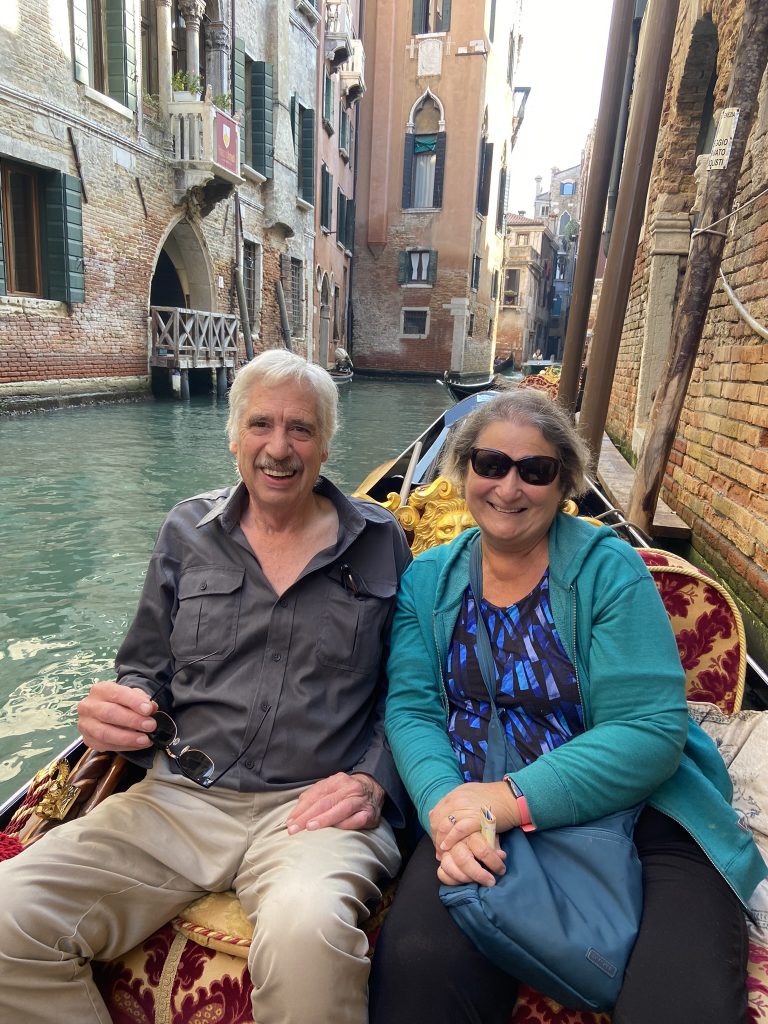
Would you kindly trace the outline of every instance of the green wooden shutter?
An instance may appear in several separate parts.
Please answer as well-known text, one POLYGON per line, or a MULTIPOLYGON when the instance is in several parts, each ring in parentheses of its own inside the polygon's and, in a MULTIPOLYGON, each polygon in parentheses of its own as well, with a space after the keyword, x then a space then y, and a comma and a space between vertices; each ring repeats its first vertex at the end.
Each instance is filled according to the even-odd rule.
POLYGON ((73 53, 74 78, 86 85, 90 85, 88 46, 88 0, 72 0, 73 53))
POLYGON ((324 163, 321 169, 321 213, 320 222, 322 227, 330 231, 331 227, 331 218, 332 214, 331 210, 333 183, 333 177, 324 163))
POLYGON ((79 178, 51 171, 47 178, 45 189, 45 215, 47 298, 74 303, 84 302, 84 262, 81 187, 79 178))
POLYGON ((402 206, 404 210, 412 207, 412 183, 415 136, 411 133, 406 133, 405 137, 404 146, 403 182, 402 195, 402 206))
POLYGON ((256 60, 252 65, 251 74, 251 92, 252 96, 251 123, 252 150, 250 160, 251 166, 261 174, 270 179, 274 177, 273 74, 273 64, 256 60))
POLYGON ((443 7, 439 30, 444 32, 450 30, 451 16, 451 0, 443 0, 443 7))
POLYGON ((314 204, 315 190, 315 111, 310 108, 306 108, 302 111, 301 124, 301 161, 302 165, 299 169, 301 188, 301 196, 307 203, 314 204))
POLYGON ((400 251, 398 257, 398 284, 407 284, 410 279, 410 257, 408 251, 400 251))
POLYGON ((352 252, 354 248, 355 222, 355 202, 352 198, 347 201, 345 240, 345 247, 348 251, 352 252))
POLYGON ((436 142, 435 149, 436 155, 433 200, 433 207, 438 208, 442 207, 446 149, 446 132, 438 132, 436 136, 436 142))
POLYGON ((496 0, 491 0, 489 24, 489 40, 493 43, 495 29, 496 7, 496 0))
POLYGON ((296 97, 295 94, 290 97, 290 114, 291 130, 294 143, 294 150, 296 150, 296 127, 297 105, 296 97))
POLYGON ((337 241, 343 245, 345 241, 346 233, 346 220, 347 198, 340 188, 337 191, 337 220, 336 235, 337 241))
POLYGON ((232 64, 232 77, 233 107, 235 114, 240 114, 240 155, 241 163, 248 163, 248 158, 246 151, 246 114, 245 105, 246 101, 245 82, 245 46, 243 38, 237 36, 234 41, 232 64))
POLYGON ((107 90, 110 97, 134 111, 137 105, 136 71, 135 24, 133 4, 127 0, 106 0, 105 7, 106 25, 107 90))
POLYGON ((436 284, 438 259, 438 252, 435 250, 430 250, 427 277, 428 282, 433 285, 436 284))
POLYGON ((4 295, 7 293, 6 278, 4 250, 3 213, 2 204, 0 200, 0 295, 4 295))
POLYGON ((504 225, 506 210, 506 204, 508 199, 507 184, 507 168, 503 167, 500 172, 499 187, 497 202, 496 223, 495 228, 497 233, 504 234, 504 225))
POLYGON ((428 0, 413 0, 412 25, 412 35, 421 34, 424 30, 425 10, 428 0))
POLYGON ((480 179, 478 183, 478 197, 477 210, 482 216, 487 216, 489 209, 490 188, 492 173, 494 144, 481 139, 481 158, 480 179))

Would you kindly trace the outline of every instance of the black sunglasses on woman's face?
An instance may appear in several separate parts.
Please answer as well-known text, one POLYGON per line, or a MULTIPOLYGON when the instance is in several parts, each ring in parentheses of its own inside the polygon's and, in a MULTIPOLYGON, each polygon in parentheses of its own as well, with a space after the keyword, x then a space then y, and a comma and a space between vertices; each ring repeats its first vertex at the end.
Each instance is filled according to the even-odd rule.
POLYGON ((505 453, 491 448, 472 448, 470 452, 470 462, 475 473, 482 478, 493 479, 503 479, 512 468, 516 468, 521 481, 529 485, 542 486, 552 483, 559 473, 560 461, 552 456, 531 456, 515 461, 505 453))

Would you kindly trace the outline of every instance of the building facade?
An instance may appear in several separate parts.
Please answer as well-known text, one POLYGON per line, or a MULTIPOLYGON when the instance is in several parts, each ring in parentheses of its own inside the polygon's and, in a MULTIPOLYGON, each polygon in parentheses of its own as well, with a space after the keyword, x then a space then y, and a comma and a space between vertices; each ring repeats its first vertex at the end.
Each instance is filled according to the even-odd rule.
POLYGON ((561 359, 567 327, 578 241, 578 231, 583 200, 582 177, 582 165, 578 164, 562 170, 555 166, 551 170, 550 185, 548 192, 539 192, 540 178, 536 178, 537 192, 534 206, 535 218, 544 218, 557 243, 557 253, 553 286, 554 292, 552 302, 548 337, 542 351, 545 358, 561 359))
POLYGON ((356 253, 353 292, 353 354, 356 366, 382 371, 441 372, 488 371, 493 360, 501 282, 509 163, 522 114, 521 92, 515 93, 515 66, 520 42, 519 3, 488 0, 471 4, 451 4, 450 0, 382 0, 367 8, 363 35, 370 100, 360 110, 356 253))
MULTIPOLYGON (((0 13, 0 179, 0 397, 52 393, 145 390, 151 378, 157 389, 209 387, 215 369, 220 387, 247 353, 286 342, 313 360, 319 358, 321 296, 349 278, 347 248, 355 227, 346 230, 344 252, 315 254, 320 223, 320 147, 324 132, 317 84, 328 75, 332 82, 336 164, 326 145, 321 152, 346 196, 352 199, 352 170, 338 170, 344 108, 347 120, 360 91, 362 57, 354 5, 313 0, 259 0, 238 4, 221 0, 13 0, 0 13)), ((344 153, 352 160, 349 132, 344 153)))
MULTIPOLYGON (((735 216, 730 218, 721 268, 725 280, 716 284, 662 490, 663 499, 691 526, 694 547, 754 612, 746 618, 748 632, 768 617, 768 342, 748 321, 749 316, 764 327, 768 321, 768 283, 764 270, 768 232, 768 200, 764 193, 768 172, 768 88, 763 77, 759 106, 741 169, 735 216)), ((659 136, 609 410, 607 430, 627 451, 639 452, 646 431, 650 409, 668 352, 681 278, 688 256, 692 226, 697 224, 700 192, 719 110, 724 107, 744 8, 743 0, 681 0, 659 136)))
POLYGON ((553 282, 558 251, 557 242, 544 219, 535 219, 508 213, 506 220, 506 232, 502 279, 502 292, 496 343, 496 359, 513 357, 518 368, 538 351, 545 357, 549 335, 550 310, 554 294, 553 282))

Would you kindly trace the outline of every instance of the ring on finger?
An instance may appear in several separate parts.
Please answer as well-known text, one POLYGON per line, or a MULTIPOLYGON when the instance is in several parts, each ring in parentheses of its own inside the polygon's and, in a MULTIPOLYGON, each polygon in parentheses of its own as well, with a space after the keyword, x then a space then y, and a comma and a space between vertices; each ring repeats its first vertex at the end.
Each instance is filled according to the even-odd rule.
POLYGON ((455 816, 452 814, 447 815, 449 821, 452 825, 456 825, 457 824, 457 820, 455 816))

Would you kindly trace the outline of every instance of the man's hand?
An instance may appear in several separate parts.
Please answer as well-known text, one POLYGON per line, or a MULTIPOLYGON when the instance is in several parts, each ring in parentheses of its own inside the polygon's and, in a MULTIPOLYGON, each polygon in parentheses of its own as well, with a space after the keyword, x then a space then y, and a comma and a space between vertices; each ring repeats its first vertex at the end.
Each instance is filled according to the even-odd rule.
POLYGON ((505 854, 497 845, 492 849, 478 831, 477 832, 455 843, 450 850, 443 852, 438 851, 437 856, 440 862, 437 872, 439 880, 446 885, 453 885, 474 882, 487 886, 495 885, 495 876, 504 874, 505 870, 504 862, 505 854))
POLYGON ((377 827, 381 819, 381 811, 385 797, 385 792, 379 783, 369 775, 362 773, 350 774, 338 773, 333 776, 315 783, 302 793, 295 808, 287 818, 287 832, 292 835, 304 829, 311 831, 326 827, 334 827, 353 830, 358 829, 371 829, 377 827))
POLYGON ((502 781, 490 783, 464 783, 453 789, 434 806, 429 814, 430 830, 437 853, 450 850, 453 846, 480 831, 483 806, 490 807, 496 818, 498 833, 520 825, 520 814, 515 800, 507 783, 502 781))
POLYGON ((98 751, 122 751, 149 747, 151 742, 147 734, 153 732, 157 724, 152 716, 158 707, 142 690, 106 681, 95 682, 87 696, 78 703, 78 729, 87 745, 98 751))

